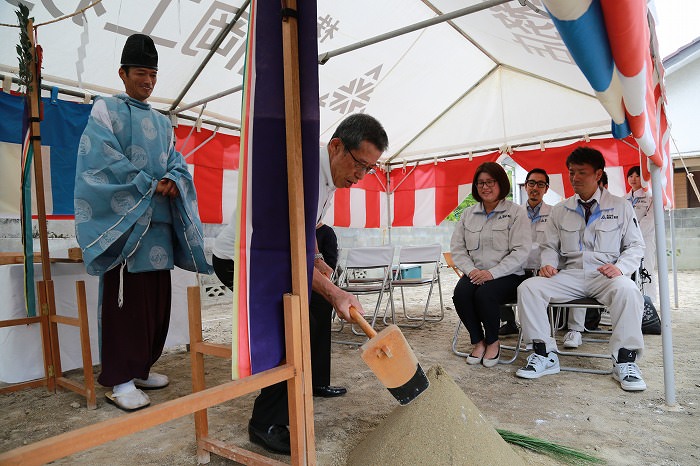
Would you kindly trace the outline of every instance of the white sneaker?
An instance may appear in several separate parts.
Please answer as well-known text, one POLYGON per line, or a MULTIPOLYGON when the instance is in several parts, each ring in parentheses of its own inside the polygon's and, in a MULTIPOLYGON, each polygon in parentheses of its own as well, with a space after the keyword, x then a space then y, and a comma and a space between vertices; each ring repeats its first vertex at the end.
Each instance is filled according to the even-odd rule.
POLYGON ((565 336, 563 344, 564 348, 578 348, 582 343, 582 337, 580 332, 575 330, 569 330, 565 336))
POLYGON ((166 387, 169 383, 169 378, 165 375, 151 372, 147 379, 140 379, 136 378, 133 380, 136 387, 143 389, 157 389, 166 387))
POLYGON ((626 391, 642 391, 647 388, 646 384, 642 378, 639 368, 635 362, 627 362, 625 363, 613 362, 613 378, 620 383, 622 389, 626 391))
POLYGON ((520 369, 519 368, 515 375, 522 378, 533 379, 539 378, 545 375, 552 375, 560 372, 560 367, 558 357, 554 352, 549 352, 546 357, 535 353, 532 354, 528 357, 526 366, 520 369))

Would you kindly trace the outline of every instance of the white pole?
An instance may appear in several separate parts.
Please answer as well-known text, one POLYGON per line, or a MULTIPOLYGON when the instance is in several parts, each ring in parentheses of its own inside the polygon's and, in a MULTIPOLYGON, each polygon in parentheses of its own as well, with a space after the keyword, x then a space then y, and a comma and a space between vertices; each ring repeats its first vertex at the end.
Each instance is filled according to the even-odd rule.
POLYGON ((677 274, 676 251, 676 238, 675 223, 674 208, 669 211, 669 226, 671 237, 671 262, 673 274, 674 292, 674 309, 678 309, 679 306, 678 301, 678 291, 677 274))
POLYGON ((657 249, 657 257, 660 313, 662 340, 665 396, 666 405, 670 407, 676 407, 672 335, 670 305, 668 271, 666 252, 666 237, 665 233, 661 178, 663 175, 660 168, 650 162, 651 170, 652 191, 654 197, 653 208, 657 249))
POLYGON ((386 177, 386 182, 387 204, 387 218, 388 240, 388 244, 392 244, 391 232, 391 228, 393 220, 392 216, 391 201, 392 192, 390 176, 391 167, 387 166, 386 177))

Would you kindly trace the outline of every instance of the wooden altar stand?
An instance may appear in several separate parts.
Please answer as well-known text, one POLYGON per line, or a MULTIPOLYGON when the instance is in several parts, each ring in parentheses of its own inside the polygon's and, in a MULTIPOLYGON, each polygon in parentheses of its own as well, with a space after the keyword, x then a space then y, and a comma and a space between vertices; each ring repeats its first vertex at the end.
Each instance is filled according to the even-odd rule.
MULTIPOLYGON (((39 324, 41 328, 42 351, 44 364, 44 378, 13 384, 0 388, 0 394, 41 386, 46 386, 48 391, 55 392, 57 385, 77 393, 85 397, 87 409, 96 409, 96 399, 89 332, 87 307, 85 291, 85 284, 82 280, 76 282, 77 317, 70 317, 57 314, 56 309, 53 280, 37 281, 38 312, 37 316, 0 321, 0 328, 22 325, 32 325, 39 324), (60 347, 58 333, 58 324, 73 326, 79 328, 83 367, 84 383, 79 383, 64 376, 61 365, 60 347)), ((23 263, 24 259, 22 253, 0 253, 0 265, 23 263)), ((82 257, 79 248, 70 248, 67 258, 51 258, 50 263, 63 262, 82 262, 82 257)), ((34 261, 41 262, 40 254, 35 254, 34 261)))

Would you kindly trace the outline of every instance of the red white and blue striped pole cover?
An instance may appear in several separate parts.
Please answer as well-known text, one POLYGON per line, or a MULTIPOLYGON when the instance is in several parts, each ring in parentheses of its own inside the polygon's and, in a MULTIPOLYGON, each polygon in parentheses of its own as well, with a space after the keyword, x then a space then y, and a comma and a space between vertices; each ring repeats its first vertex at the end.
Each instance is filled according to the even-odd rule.
MULTIPOLYGON (((279 2, 251 1, 242 108, 241 153, 239 168, 239 200, 237 212, 238 230, 234 277, 233 354, 233 378, 240 378, 278 366, 285 357, 283 307, 282 296, 292 290, 291 273, 289 211, 286 153, 282 28, 279 2)), ((301 3, 298 13, 299 60, 302 139, 307 270, 309 285, 312 280, 316 212, 318 195, 319 127, 316 1, 301 3)))
MULTIPOLYGON (((646 0, 542 0, 569 51, 593 88, 601 103, 612 118, 612 134, 620 139, 632 134, 643 154, 653 163, 660 167, 665 175, 662 185, 664 205, 673 207, 672 168, 669 151, 669 129, 665 113, 665 100, 663 94, 663 69, 657 55, 658 48, 650 33, 653 23, 648 20, 646 0)), ((644 179, 650 180, 648 163, 641 163, 644 179)))

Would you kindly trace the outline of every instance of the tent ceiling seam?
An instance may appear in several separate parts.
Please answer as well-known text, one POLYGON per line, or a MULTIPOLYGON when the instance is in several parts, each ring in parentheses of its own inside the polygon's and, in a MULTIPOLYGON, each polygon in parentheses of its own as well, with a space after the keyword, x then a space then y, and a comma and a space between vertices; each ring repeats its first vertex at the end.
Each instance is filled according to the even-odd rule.
POLYGON ((319 54, 318 60, 321 65, 325 64, 330 59, 349 52, 393 38, 438 24, 449 21, 449 20, 488 9, 508 2, 513 0, 485 0, 481 3, 463 8, 458 10, 415 23, 411 25, 400 28, 333 50, 319 54))
POLYGON ((451 110, 474 90, 498 70, 501 65, 495 65, 491 70, 475 83, 459 97, 449 105, 440 113, 412 138, 406 143, 393 155, 386 160, 385 163, 389 164, 396 158, 409 146, 436 123, 446 114, 451 110))
POLYGON ((590 93, 585 92, 563 84, 537 74, 506 64, 504 64, 503 68, 535 79, 540 80, 578 94, 598 100, 596 96, 590 93))
MULTIPOLYGON (((470 37, 466 32, 453 21, 449 20, 447 22, 452 28, 469 42, 476 48, 497 65, 503 64, 497 58, 492 55, 477 42, 470 37)), ((428 0, 421 0, 424 4, 438 15, 442 15, 445 13, 435 6, 428 0)))

